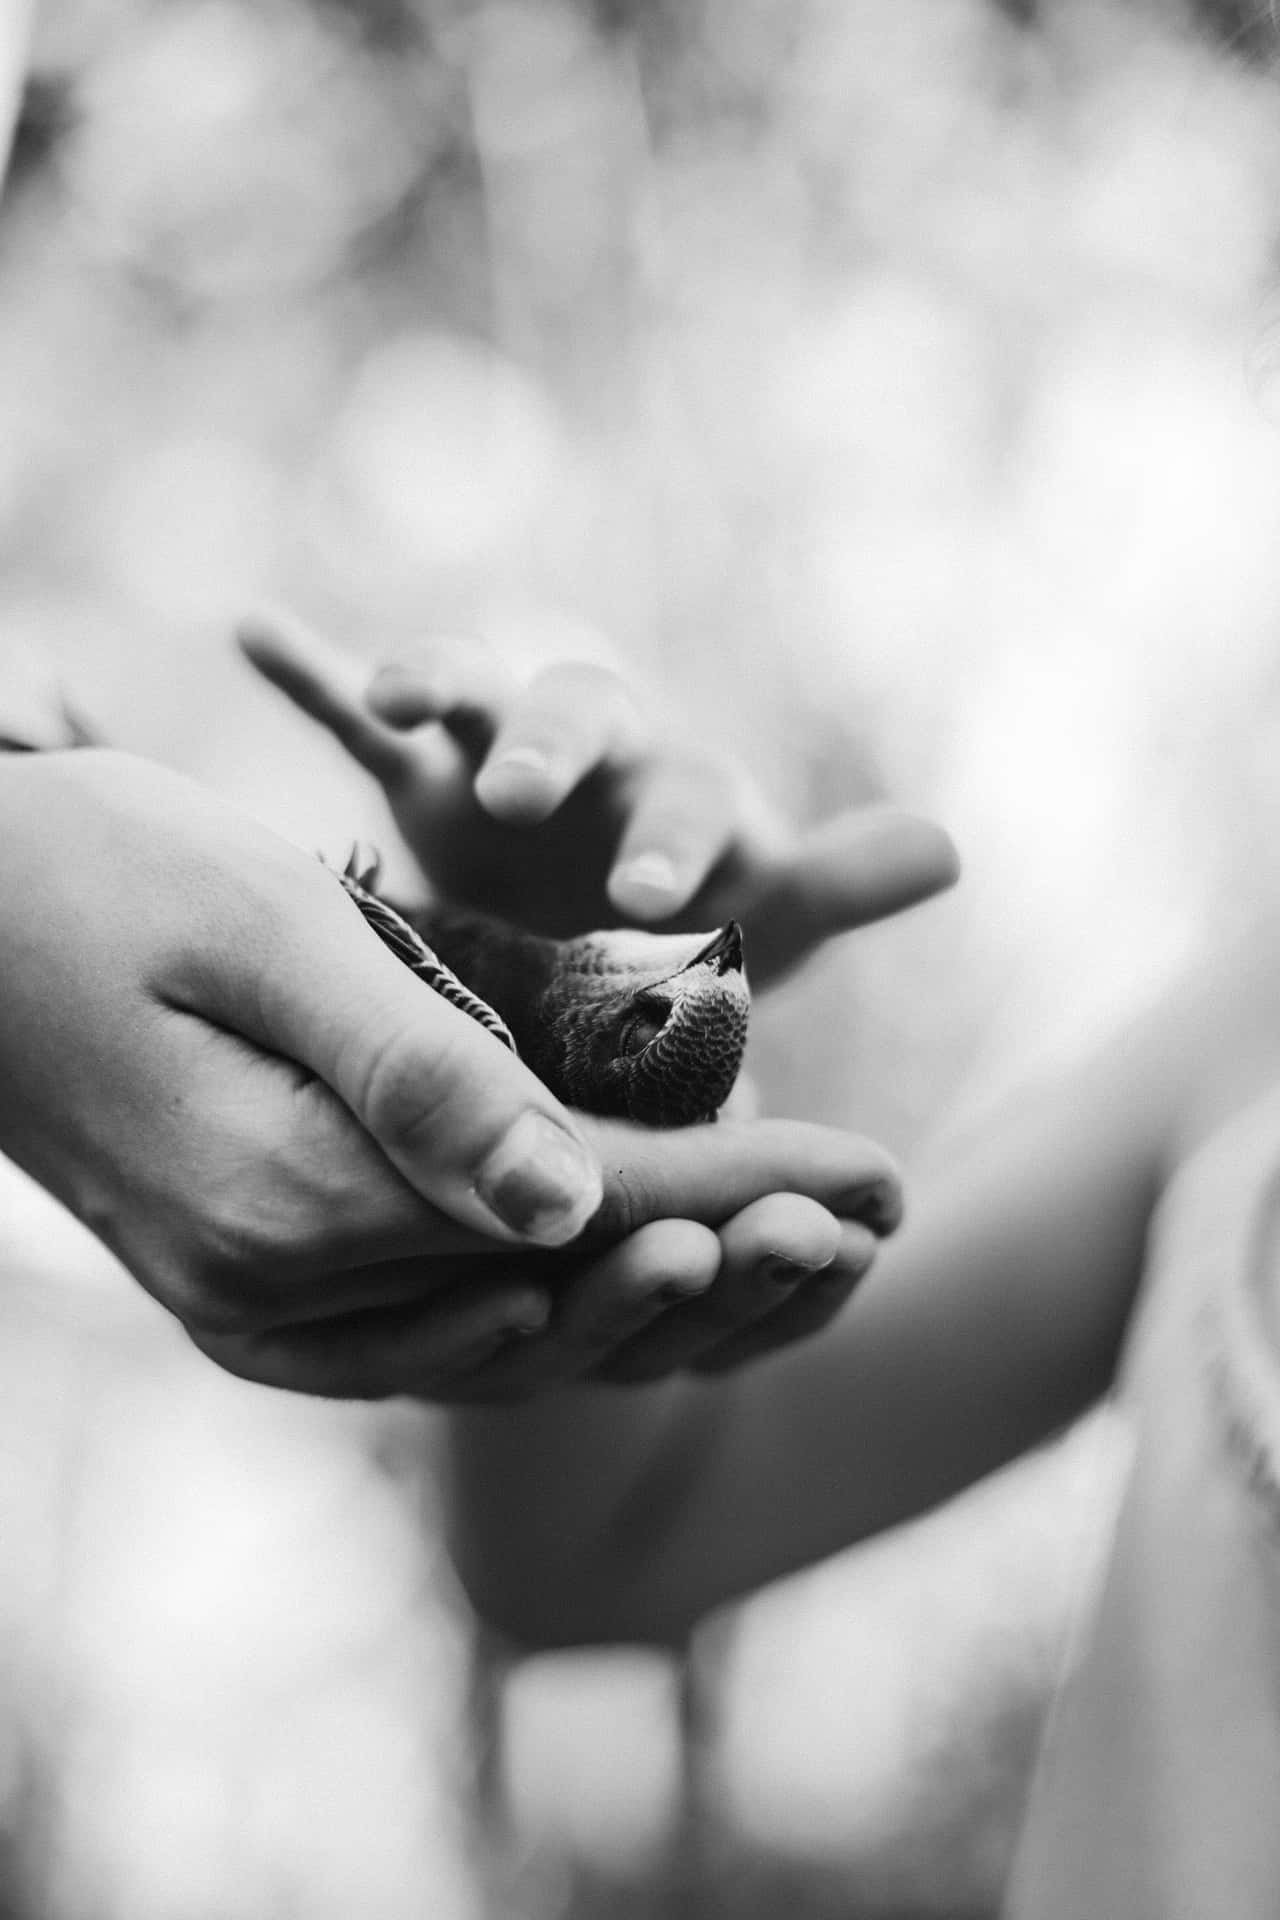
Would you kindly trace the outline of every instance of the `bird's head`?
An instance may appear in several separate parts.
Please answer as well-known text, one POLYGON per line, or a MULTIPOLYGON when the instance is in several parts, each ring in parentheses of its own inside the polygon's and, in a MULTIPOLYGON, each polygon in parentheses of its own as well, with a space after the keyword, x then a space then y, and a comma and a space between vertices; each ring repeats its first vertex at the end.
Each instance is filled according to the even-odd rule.
POLYGON ((546 1034, 556 1053, 555 1076, 568 1100, 589 1110, 659 1126, 679 1126, 711 1118, 728 1097, 738 1073, 746 1046, 749 1000, 740 927, 732 921, 713 935, 655 935, 629 930, 608 930, 561 944, 555 974, 540 1007, 546 1034))

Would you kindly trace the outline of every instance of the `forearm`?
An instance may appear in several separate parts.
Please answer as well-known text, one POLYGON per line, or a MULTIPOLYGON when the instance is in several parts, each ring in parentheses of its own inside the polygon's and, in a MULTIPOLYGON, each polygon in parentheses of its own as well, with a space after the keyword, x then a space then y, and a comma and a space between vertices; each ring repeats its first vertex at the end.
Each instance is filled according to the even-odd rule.
POLYGON ((641 1532, 647 1512, 656 1535, 654 1552, 661 1556, 665 1531, 681 1506, 679 1482, 685 1473, 702 1471, 723 1403, 737 1391, 734 1382, 709 1384, 684 1375, 648 1388, 575 1386, 518 1408, 480 1407, 449 1414, 446 1428, 451 1549, 470 1599, 485 1620, 517 1641, 546 1648, 596 1641, 678 1638, 682 1620, 664 1628, 645 1593, 630 1607, 623 1566, 641 1532))
POLYGON ((462 1573, 482 1610, 519 1637, 545 1644, 600 1638, 675 1639, 709 1608, 928 1508, 1045 1438, 1091 1404, 1112 1380, 1142 1267, 1147 1224, 1171 1162, 1211 1115, 1206 1089, 1230 1057, 1240 1057, 1240 990, 1234 977, 1196 986, 1060 1084, 1028 1093, 972 1141, 912 1175, 908 1220, 836 1327, 809 1345, 719 1382, 675 1382, 658 1390, 573 1392, 523 1409, 461 1415, 452 1430, 455 1541, 462 1573))
POLYGON ((482 1612, 518 1637, 546 1645, 596 1639, 675 1640, 712 1607, 923 1511, 1050 1435, 1107 1389, 1126 1324, 1156 1183, 1154 1156, 1135 1154, 1126 1165, 1062 1161, 1056 1127, 1036 1140, 1026 1108, 944 1173, 920 1172, 918 1203, 837 1325, 814 1342, 720 1381, 677 1380, 658 1389, 577 1391, 521 1409, 467 1413, 452 1422, 454 1543, 464 1580, 482 1612), (1060 1199, 1045 1193, 1049 1173, 1060 1199))

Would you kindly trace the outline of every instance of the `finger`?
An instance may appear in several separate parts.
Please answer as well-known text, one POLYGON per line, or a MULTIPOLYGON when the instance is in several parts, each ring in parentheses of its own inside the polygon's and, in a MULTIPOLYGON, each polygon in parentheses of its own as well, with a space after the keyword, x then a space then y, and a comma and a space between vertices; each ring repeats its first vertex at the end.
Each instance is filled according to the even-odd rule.
POLYGON ((670 1309, 704 1295, 714 1282, 721 1263, 721 1244, 713 1231, 695 1222, 670 1219, 650 1223, 579 1273, 557 1301, 551 1332, 575 1373, 670 1309))
POLYGON ((606 1170, 604 1198, 581 1243, 588 1246, 617 1243, 649 1220, 667 1218, 694 1220, 717 1227, 768 1194, 795 1194, 807 1197, 841 1218, 858 1221, 878 1236, 893 1232, 902 1215, 901 1184, 895 1164, 883 1149, 860 1137, 806 1122, 779 1120, 744 1122, 721 1119, 714 1125, 666 1130, 641 1128, 580 1116, 582 1127, 606 1170))
POLYGON ((720 1234, 721 1265, 713 1288, 631 1340, 602 1366, 599 1377, 618 1382, 650 1382, 687 1366, 748 1326, 770 1320, 788 1298, 817 1278, 834 1260, 841 1244, 841 1223, 804 1196, 776 1193, 748 1208, 727 1224, 720 1234))
POLYGON ((643 723, 625 682, 608 670, 584 663, 567 663, 544 671, 513 704, 505 716, 475 783, 476 798, 493 816, 512 824, 537 825, 550 816, 587 774, 610 759, 620 765, 634 755, 643 736, 643 723))
POLYGON ((258 672, 309 716, 330 731, 361 765, 384 782, 405 768, 406 746, 394 730, 383 725, 366 707, 364 693, 367 669, 347 654, 330 645, 290 614, 258 613, 241 622, 235 635, 241 650, 258 672))
POLYGON ((638 791, 607 882, 608 896, 621 913, 640 921, 662 920, 680 911, 701 887, 735 836, 739 812, 739 784, 730 772, 711 761, 669 760, 656 764, 638 791))
POLYGON ((727 1221, 720 1231, 721 1265, 715 1288, 706 1303, 708 1310, 717 1313, 725 1328, 733 1328, 772 1313, 800 1286, 834 1261, 841 1244, 841 1221, 828 1210, 805 1195, 778 1193, 766 1196, 727 1221))
POLYGON ((551 1312, 547 1293, 523 1284, 460 1288, 428 1302, 343 1315, 309 1326, 242 1335, 229 1335, 187 1330, 198 1348, 227 1371, 260 1384, 308 1394, 347 1399, 379 1399, 408 1392, 430 1397, 443 1394, 456 1379, 471 1374, 507 1344, 536 1336, 551 1312))
POLYGON ((507 1404, 592 1376, 598 1360, 622 1346, 641 1328, 680 1309, 680 1305, 708 1291, 720 1263, 720 1244, 712 1232, 689 1221, 669 1220, 652 1223, 580 1272, 555 1299, 553 1315, 544 1333, 518 1344, 514 1342, 454 1385, 449 1398, 459 1404, 507 1404))
POLYGON ((195 928, 181 963, 192 975, 190 1010, 196 1009, 308 1068, 338 1095, 414 1190, 462 1224, 503 1240, 555 1246, 577 1237, 597 1208, 603 1191, 599 1164, 578 1123, 530 1070, 481 1026, 425 987, 371 932, 358 910, 322 867, 291 859, 282 863, 277 885, 251 896, 257 913, 213 918, 202 943, 195 928))
POLYGON ((705 1349, 692 1363, 695 1371, 706 1374, 726 1373, 745 1363, 822 1331, 843 1309, 874 1263, 878 1244, 864 1228, 848 1225, 843 1228, 840 1248, 834 1260, 795 1291, 772 1314, 732 1332, 724 1340, 705 1349))
POLYGON ((753 977, 760 980, 775 977, 827 937, 880 920, 920 902, 955 883, 960 868, 952 841, 937 824, 893 809, 881 808, 848 812, 812 831, 778 864, 745 918, 751 951, 753 977))
POLYGON ((720 1263, 720 1239, 688 1219, 662 1219, 649 1225, 581 1271, 558 1297, 546 1330, 521 1342, 510 1342, 492 1358, 452 1384, 448 1400, 457 1405, 504 1405, 541 1395, 574 1380, 591 1379, 601 1358, 627 1347, 632 1334, 661 1319, 669 1319, 711 1287, 720 1263))
POLYGON ((380 666, 368 686, 365 696, 370 709, 385 725, 402 732, 436 722, 446 729, 474 765, 486 754, 518 690, 516 679, 496 654, 479 640, 444 635, 414 644, 380 666))

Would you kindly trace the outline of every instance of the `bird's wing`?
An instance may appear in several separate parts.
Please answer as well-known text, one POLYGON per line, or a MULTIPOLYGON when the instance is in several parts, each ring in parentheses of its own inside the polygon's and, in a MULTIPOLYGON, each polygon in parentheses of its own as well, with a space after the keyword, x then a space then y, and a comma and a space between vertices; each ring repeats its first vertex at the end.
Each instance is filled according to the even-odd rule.
POLYGON ((518 1051, 510 1029, 495 1010, 475 993, 445 964, 410 923, 365 885, 357 874, 357 855, 354 851, 345 871, 330 869, 369 924, 390 950, 428 985, 450 1003, 482 1025, 513 1053, 518 1051))

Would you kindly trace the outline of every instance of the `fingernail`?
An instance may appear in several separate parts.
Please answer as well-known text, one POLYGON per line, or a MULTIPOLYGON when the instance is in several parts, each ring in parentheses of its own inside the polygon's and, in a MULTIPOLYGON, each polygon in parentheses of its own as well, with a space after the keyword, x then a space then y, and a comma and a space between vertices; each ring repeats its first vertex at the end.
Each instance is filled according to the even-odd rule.
POLYGON ((555 771, 551 759, 543 750, 530 746, 507 749, 498 757, 487 762, 477 778, 476 793, 488 805, 512 795, 523 799, 532 789, 546 788, 554 785, 555 771))
POLYGON ((666 854, 655 851, 638 855, 626 861, 613 872, 611 885, 615 891, 624 890, 629 896, 635 894, 656 896, 665 901, 676 894, 678 886, 678 875, 673 861, 666 854))
POLYGON ((681 1304, 700 1297, 706 1289, 700 1284, 688 1285, 673 1281, 664 1284, 654 1290, 651 1298, 665 1306, 681 1304))
POLYGON ((523 1318, 507 1324, 501 1335, 503 1343, 520 1344, 536 1338, 546 1330, 549 1315, 545 1313, 537 1319, 523 1318))
POLYGON ((475 1183, 478 1194, 504 1224, 527 1241, 546 1246, 560 1246, 577 1237, 600 1204, 604 1193, 601 1171, 584 1145, 559 1125, 541 1113, 527 1111, 514 1124, 483 1167, 475 1183))
POLYGON ((775 1253, 768 1255, 761 1264, 761 1272, 768 1281, 782 1288, 790 1288, 822 1272, 831 1265, 834 1255, 826 1260, 812 1261, 797 1260, 785 1255, 775 1253))

